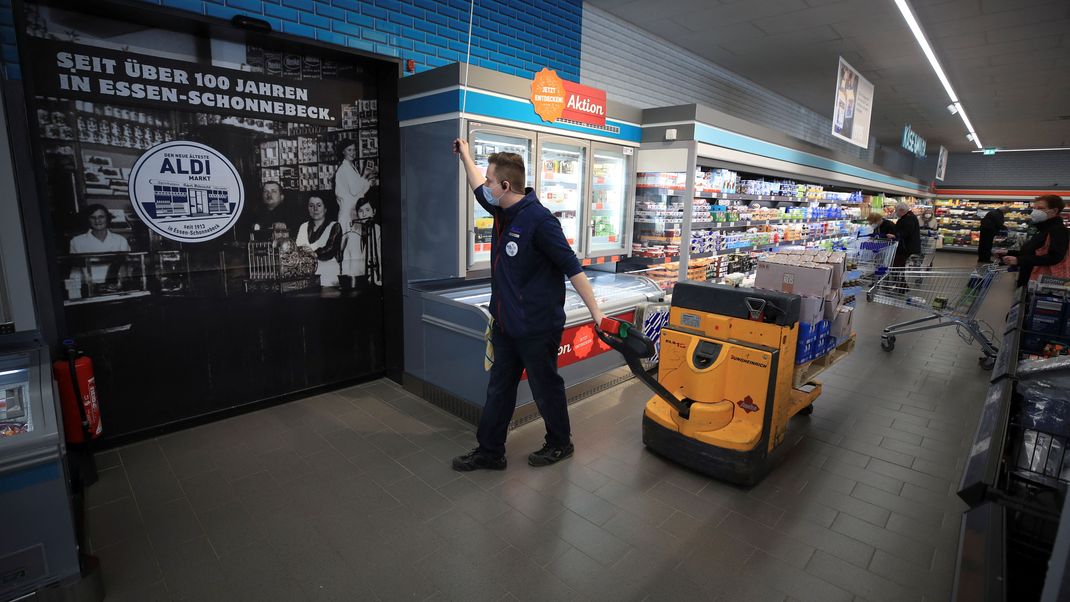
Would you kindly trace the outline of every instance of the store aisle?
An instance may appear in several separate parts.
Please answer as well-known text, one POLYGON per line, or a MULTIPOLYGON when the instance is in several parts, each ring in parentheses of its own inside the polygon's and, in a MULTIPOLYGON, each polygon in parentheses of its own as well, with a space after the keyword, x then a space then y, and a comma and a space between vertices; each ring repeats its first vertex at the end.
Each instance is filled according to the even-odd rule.
MULTIPOLYGON (((577 456, 561 465, 535 470, 523 460, 541 441, 541 422, 511 433, 508 471, 462 475, 449 470, 448 459, 474 445, 473 429, 384 380, 211 424, 99 455, 102 480, 90 490, 89 530, 93 551, 101 557, 111 600, 570 600, 946 600, 950 592, 962 504, 953 495, 988 380, 976 361, 979 354, 949 329, 900 338, 892 354, 879 350, 880 327, 905 312, 863 303, 855 319, 858 339, 854 353, 825 374, 825 390, 810 418, 795 418, 809 434, 797 450, 762 483, 749 491, 725 485, 674 466, 645 451, 640 442, 640 412, 649 392, 634 381, 572 406, 577 456)), ((1012 283, 1005 275, 985 307, 990 324, 999 323, 1009 300, 1012 283)), ((970 264, 970 255, 940 255, 941 264, 970 264)))

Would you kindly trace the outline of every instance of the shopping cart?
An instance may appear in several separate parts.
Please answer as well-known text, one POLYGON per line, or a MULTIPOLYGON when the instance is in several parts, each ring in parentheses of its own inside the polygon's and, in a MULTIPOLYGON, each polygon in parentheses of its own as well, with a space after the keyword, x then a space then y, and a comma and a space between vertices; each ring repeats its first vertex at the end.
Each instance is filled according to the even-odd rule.
POLYGON ((869 288, 876 284, 884 275, 886 271, 892 264, 897 246, 897 242, 893 240, 866 238, 855 238, 838 245, 836 249, 844 251, 846 256, 847 272, 845 280, 858 281, 858 286, 869 288))
POLYGON ((992 343, 993 333, 991 327, 975 318, 983 304, 992 283, 1003 270, 997 264, 972 268, 888 268, 883 277, 868 291, 871 302, 903 308, 920 310, 929 314, 923 317, 887 326, 883 329, 881 346, 884 351, 893 351, 897 335, 950 326, 955 326, 960 337, 969 344, 978 341, 984 354, 979 360, 984 369, 992 369, 998 349, 992 343))
POLYGON ((921 250, 920 254, 909 256, 907 263, 909 267, 920 268, 925 268, 932 267, 937 247, 938 236, 929 235, 921 234, 921 250))

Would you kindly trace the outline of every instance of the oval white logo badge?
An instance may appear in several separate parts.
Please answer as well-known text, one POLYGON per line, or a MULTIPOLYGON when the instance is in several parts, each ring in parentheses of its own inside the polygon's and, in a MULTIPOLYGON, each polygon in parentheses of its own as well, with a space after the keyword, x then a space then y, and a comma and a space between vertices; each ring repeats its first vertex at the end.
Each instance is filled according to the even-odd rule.
POLYGON ((516 242, 511 241, 506 244, 506 253, 511 257, 516 255, 518 251, 518 246, 516 242))
POLYGON ((137 215, 154 231, 168 239, 188 243, 205 242, 221 236, 235 224, 241 213, 244 203, 244 188, 235 168, 226 157, 211 147, 193 141, 173 141, 158 145, 145 152, 135 164, 131 172, 129 191, 131 202, 137 215))

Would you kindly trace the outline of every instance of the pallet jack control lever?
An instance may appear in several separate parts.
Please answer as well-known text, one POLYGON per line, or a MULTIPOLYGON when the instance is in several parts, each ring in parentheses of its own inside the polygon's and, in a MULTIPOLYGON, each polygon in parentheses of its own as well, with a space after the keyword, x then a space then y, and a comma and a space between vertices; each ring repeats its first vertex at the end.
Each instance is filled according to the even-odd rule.
POLYGON ((631 324, 613 318, 605 317, 596 331, 601 340, 615 350, 622 354, 626 362, 633 374, 669 405, 676 410, 679 415, 685 419, 689 417, 689 405, 674 395, 644 369, 640 360, 654 356, 655 350, 654 342, 644 335, 641 330, 634 328, 631 324))

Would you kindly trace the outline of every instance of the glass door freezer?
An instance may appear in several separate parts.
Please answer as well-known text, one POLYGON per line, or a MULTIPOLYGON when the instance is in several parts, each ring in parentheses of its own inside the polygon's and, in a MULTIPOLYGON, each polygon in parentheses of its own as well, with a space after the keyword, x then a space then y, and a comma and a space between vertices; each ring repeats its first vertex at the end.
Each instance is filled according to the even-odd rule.
POLYGON ((539 176, 538 192, 540 201, 560 222, 565 237, 575 252, 580 252, 584 205, 586 198, 586 176, 588 144, 584 141, 560 137, 539 135, 539 163, 533 168, 538 170, 539 176))
MULTIPOLYGON (((534 155, 535 135, 521 130, 475 124, 469 124, 469 143, 473 160, 485 178, 491 155, 502 152, 514 153, 520 155, 524 161, 525 166, 529 166, 534 155)), ((468 225, 468 260, 470 269, 484 269, 489 267, 493 225, 493 218, 477 201, 465 181, 467 197, 470 208, 470 221, 468 225)), ((534 187, 533 170, 527 169, 525 186, 534 187)))
POLYGON ((599 257, 613 255, 624 255, 630 252, 632 213, 634 205, 634 187, 631 180, 632 168, 632 149, 628 147, 592 142, 590 197, 585 229, 587 237, 586 252, 587 257, 599 257))
POLYGON ((66 482, 60 426, 58 421, 47 348, 41 347, 0 354, 0 509, 3 513, 0 541, 0 599, 6 600, 79 575, 78 555, 73 520, 66 482))
MULTIPOLYGON (((484 403, 489 373, 484 371, 485 335, 489 322, 490 282, 484 280, 476 283, 451 282, 426 285, 410 291, 410 302, 406 304, 406 323, 412 327, 406 329, 406 387, 425 398, 466 419, 474 421, 484 403)), ((604 346, 595 334, 589 313, 580 296, 566 282, 566 321, 558 356, 558 364, 570 401, 582 396, 590 383, 604 384, 606 378, 624 380, 631 374, 624 368, 619 375, 612 372, 624 365, 623 357, 604 346)), ((663 300, 663 293, 653 281, 641 276, 587 271, 600 307, 606 315, 632 321, 639 304, 663 300)), ((522 381, 518 392, 515 422, 535 413, 532 394, 526 382, 522 381)))

